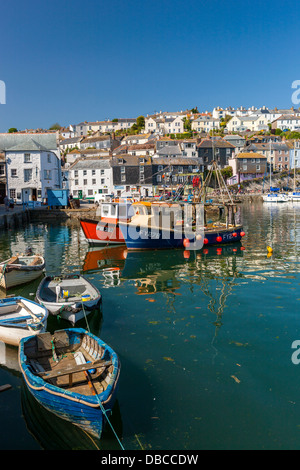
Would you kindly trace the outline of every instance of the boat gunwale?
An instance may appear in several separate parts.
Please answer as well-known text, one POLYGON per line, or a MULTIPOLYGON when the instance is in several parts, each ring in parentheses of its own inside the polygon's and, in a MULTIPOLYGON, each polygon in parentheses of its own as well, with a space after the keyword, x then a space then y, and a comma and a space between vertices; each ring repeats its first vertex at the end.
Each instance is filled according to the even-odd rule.
MULTIPOLYGON (((111 377, 106 389, 102 392, 96 395, 86 396, 77 392, 73 392, 47 382, 42 378, 34 374, 30 369, 30 359, 27 359, 24 349, 24 343, 32 337, 21 339, 19 350, 18 359, 20 368, 24 379, 30 389, 38 391, 44 391, 52 395, 59 396, 68 400, 80 403, 93 408, 100 408, 99 399, 102 405, 109 403, 117 386, 121 367, 117 353, 106 343, 97 336, 96 339, 99 345, 105 347, 111 355, 113 370, 111 377)), ((84 334, 95 338, 96 337, 84 329, 78 328, 72 328, 72 333, 79 335, 84 334)), ((93 363, 91 363, 91 368, 93 367, 93 363)))

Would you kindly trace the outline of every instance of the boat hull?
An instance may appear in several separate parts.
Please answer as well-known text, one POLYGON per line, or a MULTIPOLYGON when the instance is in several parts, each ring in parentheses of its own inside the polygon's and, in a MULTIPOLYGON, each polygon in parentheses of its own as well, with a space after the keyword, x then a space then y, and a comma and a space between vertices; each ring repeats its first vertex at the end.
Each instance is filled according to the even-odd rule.
MULTIPOLYGON (((18 264, 13 264, 9 263, 9 260, 5 261, 0 264, 0 287, 4 289, 9 289, 16 286, 28 283, 40 277, 43 273, 45 269, 45 263, 44 258, 39 256, 39 264, 32 265, 18 264)), ((30 257, 25 257, 34 260, 34 256, 30 257)), ((19 258, 22 259, 22 257, 19 258)))
POLYGON ((0 300, 0 341, 10 345, 18 347, 21 340, 28 337, 42 333, 46 331, 47 325, 48 312, 46 308, 30 300, 20 297, 13 297, 11 298, 7 298, 0 300), (22 302, 27 310, 22 308, 20 312, 14 310, 17 306, 17 302, 22 302), (40 320, 35 323, 31 320, 40 320), (30 310, 31 314, 27 312, 30 310))
POLYGON ((289 199, 287 196, 283 195, 276 195, 271 194, 263 196, 263 201, 269 203, 284 203, 289 201, 289 199))
POLYGON ((13 346, 18 347, 21 340, 32 336, 38 334, 45 332, 47 327, 47 322, 44 322, 43 326, 39 329, 34 331, 30 330, 22 330, 14 328, 15 329, 0 326, 0 341, 4 342, 6 344, 13 346))
POLYGON ((106 420, 106 416, 109 416, 114 404, 118 387, 118 382, 120 370, 120 364, 116 353, 105 343, 97 337, 82 329, 65 329, 71 341, 78 342, 79 335, 86 335, 93 338, 100 346, 105 348, 106 354, 110 355, 114 369, 107 389, 103 393, 88 396, 66 390, 45 381, 40 377, 32 373, 31 367, 26 355, 25 350, 26 339, 21 341, 19 349, 19 365, 26 385, 29 391, 40 404, 57 416, 74 424, 95 437, 100 439, 106 420))
POLYGON ((195 241, 193 236, 183 235, 179 232, 173 231, 169 231, 165 232, 161 229, 157 229, 153 230, 149 227, 141 227, 139 232, 140 236, 137 236, 137 232, 128 230, 128 225, 120 223, 121 228, 126 244, 128 250, 159 249, 182 248, 188 248, 184 246, 184 241, 188 238, 190 242, 190 249, 200 249, 204 246, 215 245, 219 245, 225 243, 231 243, 240 241, 242 238, 242 226, 235 227, 234 229, 218 229, 204 231, 204 236, 203 240, 195 241), (221 241, 216 240, 221 236, 221 241))
POLYGON ((125 241, 121 231, 118 223, 113 221, 108 223, 100 220, 100 221, 89 219, 81 219, 80 222, 81 226, 86 238, 87 242, 92 246, 112 244, 125 244, 125 241))
MULTIPOLYGON (((102 297, 98 289, 81 276, 81 278, 85 281, 86 285, 93 291, 93 298, 90 300, 83 300, 79 298, 70 300, 64 299, 63 301, 59 302, 47 300, 43 292, 47 285, 56 278, 53 276, 46 276, 41 282, 36 293, 36 301, 40 304, 46 307, 51 315, 58 316, 68 321, 73 325, 77 322, 84 318, 92 312, 100 308, 102 303, 102 297)), ((74 278, 79 280, 80 276, 69 276, 71 282, 74 278)), ((64 279, 64 281, 68 279, 67 275, 64 279)), ((67 288, 65 284, 63 288, 67 288)), ((84 296, 87 292, 83 292, 84 296)))

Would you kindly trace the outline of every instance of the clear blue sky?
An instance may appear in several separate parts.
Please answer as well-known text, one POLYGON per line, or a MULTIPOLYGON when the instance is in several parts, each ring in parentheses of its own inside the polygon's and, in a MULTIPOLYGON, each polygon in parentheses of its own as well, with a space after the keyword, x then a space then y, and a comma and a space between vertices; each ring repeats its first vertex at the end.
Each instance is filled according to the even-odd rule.
POLYGON ((292 82, 300 78, 299 58, 300 4, 295 1, 282 1, 167 0, 138 1, 130 0, 43 0, 15 0, 2 2, 0 13, 1 22, 0 37, 0 79, 6 83, 6 104, 0 104, 0 131, 5 133, 10 126, 20 129, 41 127, 48 128, 55 122, 65 125, 82 121, 132 117, 149 114, 155 111, 177 111, 197 106, 200 111, 211 110, 215 106, 246 106, 291 107, 292 82))

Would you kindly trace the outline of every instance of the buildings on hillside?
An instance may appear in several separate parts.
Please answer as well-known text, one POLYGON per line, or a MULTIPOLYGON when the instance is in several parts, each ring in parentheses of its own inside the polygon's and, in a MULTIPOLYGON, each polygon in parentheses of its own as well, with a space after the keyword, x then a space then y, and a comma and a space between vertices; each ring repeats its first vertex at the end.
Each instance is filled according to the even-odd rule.
POLYGON ((270 166, 274 171, 289 170, 294 167, 300 167, 300 142, 296 140, 289 141, 282 136, 286 130, 300 131, 300 109, 275 109, 249 107, 223 108, 218 107, 209 112, 200 112, 196 109, 177 112, 158 112, 144 117, 145 125, 137 134, 129 131, 138 119, 117 119, 91 122, 85 121, 62 128, 59 132, 27 130, 13 134, 0 134, 0 204, 6 192, 16 203, 47 200, 47 189, 68 188, 74 197, 92 199, 97 194, 110 194, 126 196, 138 194, 142 197, 156 195, 163 191, 175 189, 192 182, 194 175, 209 169, 212 161, 216 160, 221 168, 232 166, 233 176, 230 181, 241 181, 263 175, 270 166), (226 131, 224 137, 219 136, 221 129, 226 131))

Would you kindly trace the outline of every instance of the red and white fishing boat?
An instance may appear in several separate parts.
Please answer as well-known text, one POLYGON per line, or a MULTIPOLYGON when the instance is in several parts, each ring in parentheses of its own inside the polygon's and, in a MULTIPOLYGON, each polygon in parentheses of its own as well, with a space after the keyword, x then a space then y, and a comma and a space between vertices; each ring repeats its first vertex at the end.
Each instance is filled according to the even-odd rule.
POLYGON ((119 199, 111 202, 104 202, 99 206, 98 210, 100 213, 96 219, 90 219, 86 218, 80 219, 80 223, 88 243, 93 246, 97 245, 112 244, 125 244, 125 240, 119 227, 119 219, 125 222, 129 220, 129 209, 133 201, 126 199, 119 199))

